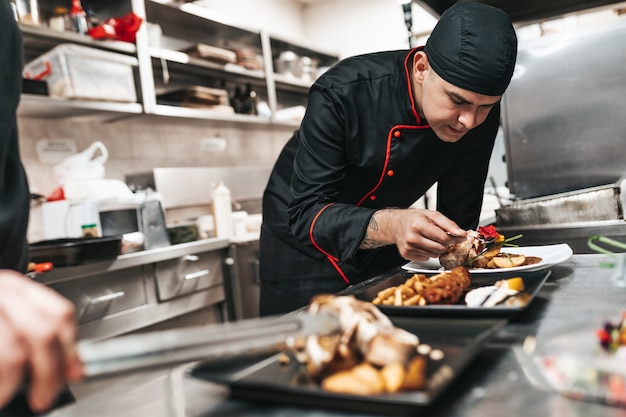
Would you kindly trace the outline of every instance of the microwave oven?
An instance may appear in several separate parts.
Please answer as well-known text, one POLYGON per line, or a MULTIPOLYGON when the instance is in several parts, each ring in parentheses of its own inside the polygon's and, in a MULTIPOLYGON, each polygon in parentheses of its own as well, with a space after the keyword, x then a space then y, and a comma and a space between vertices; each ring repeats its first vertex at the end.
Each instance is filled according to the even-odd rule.
POLYGON ((170 242, 166 226, 163 210, 159 200, 148 200, 140 203, 120 204, 103 204, 99 206, 99 218, 102 236, 110 236, 121 235, 129 233, 140 232, 144 235, 144 249, 151 249, 160 247, 169 246, 170 242))

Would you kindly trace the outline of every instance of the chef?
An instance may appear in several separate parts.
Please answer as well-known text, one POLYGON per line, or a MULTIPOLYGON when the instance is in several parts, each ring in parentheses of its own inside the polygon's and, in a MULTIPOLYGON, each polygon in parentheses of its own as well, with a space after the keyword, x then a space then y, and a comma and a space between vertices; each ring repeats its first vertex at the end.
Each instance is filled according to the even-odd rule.
MULTIPOLYGON (((31 410, 35 412, 44 411, 59 399, 57 396, 68 380, 79 380, 82 376, 82 366, 75 350, 76 327, 74 319, 74 307, 70 302, 50 289, 24 276, 28 261, 28 249, 26 235, 29 213, 29 188, 19 154, 16 112, 21 93, 22 51, 21 36, 8 2, 2 1, 0 5, 0 415, 4 415, 2 409, 29 378, 28 388, 25 393, 31 410)), ((16 400, 7 411, 8 416, 25 412, 19 407, 22 403, 16 400)), ((62 400, 68 400, 70 395, 66 393, 62 400)))
POLYGON ((317 80, 310 90, 307 111, 300 126, 279 155, 263 196, 263 220, 260 243, 260 315, 282 314, 306 305, 312 296, 319 293, 333 293, 411 260, 420 261, 438 257, 449 244, 456 243, 478 224, 488 166, 500 120, 500 101, 512 77, 517 53, 517 38, 509 17, 501 9, 471 1, 458 2, 444 12, 424 46, 415 49, 374 53, 348 58, 338 63, 317 80), (410 208, 434 183, 438 184, 436 211, 410 208))

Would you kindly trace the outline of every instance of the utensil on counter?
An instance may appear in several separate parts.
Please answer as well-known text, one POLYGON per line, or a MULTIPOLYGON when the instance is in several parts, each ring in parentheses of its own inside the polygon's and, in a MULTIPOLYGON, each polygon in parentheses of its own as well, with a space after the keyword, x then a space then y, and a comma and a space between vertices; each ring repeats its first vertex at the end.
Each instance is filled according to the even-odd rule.
POLYGON ((272 354, 303 342, 305 337, 312 334, 331 334, 339 331, 340 327, 337 317, 326 313, 301 313, 284 316, 245 320, 221 324, 216 324, 122 336, 102 341, 81 341, 78 346, 79 354, 84 364, 85 374, 88 378, 125 372, 145 368, 154 368, 199 360, 208 363, 212 362, 224 364, 235 359, 253 358, 272 354))

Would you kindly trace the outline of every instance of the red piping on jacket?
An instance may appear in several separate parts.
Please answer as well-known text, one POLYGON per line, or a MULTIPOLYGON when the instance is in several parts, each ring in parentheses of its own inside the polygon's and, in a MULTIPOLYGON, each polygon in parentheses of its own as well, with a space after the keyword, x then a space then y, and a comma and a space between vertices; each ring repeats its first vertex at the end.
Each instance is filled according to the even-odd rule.
POLYGON ((401 128, 404 129, 418 129, 429 128, 429 124, 420 126, 421 120, 417 111, 410 80, 409 67, 408 63, 414 54, 415 49, 408 53, 405 59, 404 64, 407 82, 407 88, 411 102, 411 107, 418 126, 408 125, 396 125, 391 128, 388 133, 386 145, 385 160, 380 177, 376 185, 360 199, 356 205, 359 206, 379 188, 383 181, 388 167, 390 155, 391 145, 393 138, 393 132, 401 128))
POLYGON ((329 207, 335 203, 329 203, 320 210, 316 215, 311 224, 309 233, 311 241, 316 248, 325 255, 342 278, 348 285, 350 282, 346 275, 341 269, 337 263, 338 259, 325 251, 316 243, 313 236, 313 232, 314 226, 317 220, 324 210, 325 210, 329 207))
MULTIPOLYGON (((410 51, 405 59, 404 63, 405 71, 407 82, 407 87, 409 95, 411 101, 412 111, 417 122, 417 126, 421 124, 421 119, 417 111, 416 106, 416 102, 414 99, 411 83, 411 78, 409 70, 409 66, 408 63, 410 58, 411 60, 414 56, 417 48, 410 51)), ((427 125, 424 127, 428 127, 427 125)))
MULTIPOLYGON (((397 129, 401 128, 408 129, 420 129, 429 128, 429 125, 420 125, 421 120, 417 111, 410 80, 411 80, 408 63, 414 54, 415 48, 407 54, 404 64, 407 82, 407 88, 411 102, 411 107, 418 126, 406 125, 398 125, 394 126, 389 130, 387 139, 385 155, 385 160, 381 175, 376 185, 360 199, 356 206, 360 206, 363 202, 379 188, 385 177, 385 173, 389 164, 391 145, 393 137, 393 132, 397 129)), ((324 251, 315 241, 313 235, 314 226, 317 220, 324 210, 334 203, 329 203, 318 212, 311 224, 309 233, 311 241, 316 249, 325 255, 342 278, 348 285, 350 282, 346 275, 342 270, 337 263, 339 259, 324 251)))

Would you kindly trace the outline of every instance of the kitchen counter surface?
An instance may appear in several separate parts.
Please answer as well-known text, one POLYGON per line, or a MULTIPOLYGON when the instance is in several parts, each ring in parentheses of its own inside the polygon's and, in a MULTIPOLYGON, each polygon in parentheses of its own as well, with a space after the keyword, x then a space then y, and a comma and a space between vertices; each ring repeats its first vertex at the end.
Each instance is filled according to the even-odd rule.
POLYGON ((66 280, 102 272, 119 270, 180 257, 209 251, 227 248, 230 242, 227 238, 210 238, 191 242, 167 246, 148 250, 144 250, 121 255, 115 259, 110 261, 93 262, 75 266, 60 267, 45 273, 37 274, 36 280, 44 284, 66 280))
MULTIPOLYGON (((625 409, 569 399, 548 390, 537 383, 522 352, 522 345, 528 336, 535 336, 537 340, 574 329, 587 329, 590 338, 595 338, 594 329, 607 317, 618 316, 626 301, 626 289, 614 287, 610 279, 610 270, 598 266, 600 262, 608 260, 606 255, 575 255, 567 261, 552 268, 552 274, 530 307, 515 318, 493 338, 483 351, 442 395, 441 399, 418 415, 439 416, 488 417, 514 416, 579 417, 586 416, 603 417, 624 416, 625 409)), ((322 403, 318 409, 283 405, 272 405, 229 398, 228 388, 189 377, 188 372, 195 364, 190 364, 159 370, 145 371, 119 377, 82 382, 71 387, 77 401, 47 414, 52 417, 105 416, 159 417, 172 416, 188 417, 229 416, 316 416, 327 417, 356 415, 351 413, 324 409, 322 403)))

